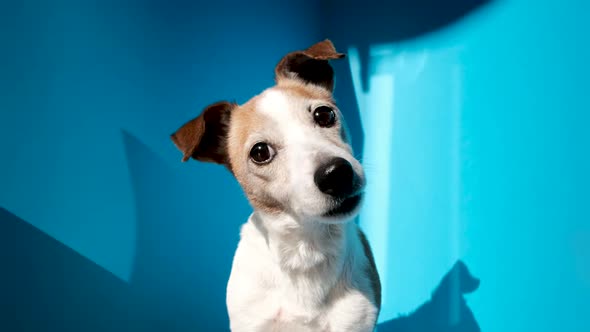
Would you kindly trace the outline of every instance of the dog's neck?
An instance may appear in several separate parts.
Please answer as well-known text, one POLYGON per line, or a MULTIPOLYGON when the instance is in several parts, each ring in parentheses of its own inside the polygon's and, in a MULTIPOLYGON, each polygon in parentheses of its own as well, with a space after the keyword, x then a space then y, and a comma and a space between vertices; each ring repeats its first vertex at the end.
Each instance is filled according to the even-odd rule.
POLYGON ((351 222, 332 224, 322 223, 318 221, 302 220, 286 213, 273 215, 255 211, 252 216, 251 220, 264 237, 272 256, 286 273, 298 273, 325 268, 334 268, 338 269, 343 260, 348 253, 349 234, 351 229, 351 222))
POLYGON ((336 224, 329 224, 307 220, 300 220, 288 214, 270 215, 259 212, 254 212, 250 220, 265 239, 270 255, 293 285, 294 289, 298 289, 298 301, 302 301, 311 307, 322 302, 339 280, 341 280, 348 266, 352 266, 354 260, 355 248, 354 234, 356 234, 356 227, 353 221, 336 224))

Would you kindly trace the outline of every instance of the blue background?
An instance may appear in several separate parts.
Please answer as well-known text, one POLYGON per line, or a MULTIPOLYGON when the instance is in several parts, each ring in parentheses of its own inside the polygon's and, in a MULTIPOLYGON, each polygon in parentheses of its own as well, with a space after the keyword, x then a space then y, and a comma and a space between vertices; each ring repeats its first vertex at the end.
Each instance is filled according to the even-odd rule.
POLYGON ((380 331, 475 331, 474 327, 460 327, 449 312, 437 325, 403 329, 393 325, 401 313, 444 312, 443 307, 470 311, 483 331, 590 331, 590 213, 588 208, 590 157, 588 79, 590 75, 587 13, 590 5, 583 0, 411 1, 368 2, 344 1, 165 2, 161 1, 24 1, 0 4, 0 280, 0 331, 228 330, 224 290, 240 227, 251 211, 238 185, 223 167, 191 161, 185 165, 167 136, 209 103, 227 98, 242 103, 273 83, 273 67, 283 55, 329 37, 348 58, 334 64, 337 73, 336 96, 349 124, 356 153, 362 156, 369 179, 366 204, 358 220, 372 242, 384 289, 380 331), (460 294, 441 304, 432 293, 457 260, 463 260, 482 285, 464 301, 460 294))

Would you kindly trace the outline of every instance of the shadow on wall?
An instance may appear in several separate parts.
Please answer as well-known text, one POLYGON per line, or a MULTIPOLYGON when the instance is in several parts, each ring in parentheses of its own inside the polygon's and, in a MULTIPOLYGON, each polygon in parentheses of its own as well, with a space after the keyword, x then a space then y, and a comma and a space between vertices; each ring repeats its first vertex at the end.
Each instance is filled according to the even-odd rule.
MULTIPOLYGON (((329 37, 341 52, 347 52, 348 48, 353 47, 358 48, 361 64, 361 82, 364 92, 368 89, 370 71, 369 52, 371 45, 390 43, 396 43, 420 37, 441 29, 461 19, 478 8, 492 2, 492 0, 425 0, 357 1, 349 0, 343 1, 327 0, 322 2, 322 19, 321 24, 322 34, 329 37)), ((350 70, 346 61, 334 61, 333 65, 337 74, 335 95, 346 117, 352 137, 352 144, 355 152, 362 155, 363 143, 363 134, 359 112, 350 70)))
POLYGON ((229 326, 225 306, 225 294, 226 282, 230 272, 235 246, 239 239, 239 227, 247 220, 250 210, 246 199, 223 199, 228 192, 240 192, 237 184, 225 168, 214 165, 199 165, 192 161, 188 165, 178 162, 179 169, 174 169, 132 135, 123 131, 123 138, 135 200, 137 221, 136 255, 130 281, 131 285, 167 316, 167 331, 188 331, 197 328, 210 331, 224 330, 229 326), (215 184, 199 182, 188 182, 185 172, 199 171, 216 180, 215 184))
POLYGON ((479 287, 480 281, 471 275, 467 267, 462 261, 458 261, 448 273, 444 277, 434 292, 430 300, 423 304, 415 311, 409 315, 405 316, 401 316, 395 319, 379 324, 378 328, 378 332, 479 332, 480 328, 472 312, 467 305, 463 295, 474 291, 479 287))
POLYGON ((101 267, 0 207, 0 272, 0 330, 17 332, 26 331, 63 331, 67 332, 82 331, 96 332, 111 331, 155 331, 166 326, 160 325, 159 310, 150 310, 129 285, 101 267))
MULTIPOLYGON (((227 229, 236 229, 248 217, 242 213, 248 210, 246 202, 228 208, 212 188, 201 188, 198 183, 187 183, 186 178, 176 172, 147 147, 131 135, 123 131, 123 136, 135 197, 137 213, 137 245, 135 263, 130 283, 126 282, 5 210, 0 208, 0 283, 0 331, 225 331, 229 326, 225 306, 225 289, 238 232, 228 232, 227 229), (207 232, 197 233, 200 228, 194 224, 207 221, 207 232), (223 210, 223 222, 219 222, 218 212, 223 210)), ((227 183, 222 185, 226 190, 232 180, 228 173, 227 183)), ((220 167, 219 172, 228 172, 220 167)))

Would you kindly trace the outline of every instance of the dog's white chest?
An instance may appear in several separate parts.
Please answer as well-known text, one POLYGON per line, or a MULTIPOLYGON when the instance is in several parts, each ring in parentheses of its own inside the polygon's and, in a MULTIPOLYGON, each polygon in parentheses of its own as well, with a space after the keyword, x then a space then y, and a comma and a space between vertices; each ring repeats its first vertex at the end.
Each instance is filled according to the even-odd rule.
MULTIPOLYGON (((258 303, 252 303, 252 308, 259 312, 263 312, 264 308, 269 308, 270 316, 267 317, 262 315, 252 321, 257 328, 251 331, 278 331, 325 332, 330 331, 328 321, 324 312, 319 311, 314 313, 309 311, 304 308, 291 305, 285 305, 284 301, 274 301, 274 303, 267 303, 263 301, 258 303)), ((240 332, 240 327, 235 329, 240 332)))
POLYGON ((253 283, 251 278, 240 274, 239 270, 232 271, 227 295, 232 331, 287 331, 316 332, 329 331, 329 313, 326 307, 309 303, 307 306, 303 299, 311 295, 309 291, 298 292, 299 288, 293 287, 288 280, 276 280, 282 277, 272 272, 272 268, 258 274, 258 282, 253 283), (245 286, 247 289, 237 289, 245 286))
POLYGON ((310 296, 310 289, 299 290, 268 258, 265 253, 257 250, 253 247, 241 244, 236 253, 227 291, 227 304, 233 331, 323 331, 318 324, 323 320, 325 313, 317 306, 306 306, 304 299, 310 296))
POLYGON ((258 237, 251 224, 246 224, 242 231, 242 239, 235 255, 227 291, 227 303, 232 332, 247 331, 308 331, 321 332, 372 331, 378 310, 370 299, 371 295, 364 276, 349 275, 347 280, 337 274, 333 275, 320 271, 316 274, 308 273, 302 276, 295 273, 284 273, 271 255, 265 242, 258 237), (356 276, 360 280, 353 280, 356 276))

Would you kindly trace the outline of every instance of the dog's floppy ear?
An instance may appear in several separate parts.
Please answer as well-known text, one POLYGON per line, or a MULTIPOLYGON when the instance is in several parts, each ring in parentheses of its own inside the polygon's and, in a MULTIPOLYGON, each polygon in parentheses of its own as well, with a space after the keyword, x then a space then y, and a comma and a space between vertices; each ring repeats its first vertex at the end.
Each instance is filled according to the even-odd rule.
POLYGON ((226 144, 231 110, 238 105, 225 101, 221 101, 208 106, 203 111, 198 117, 188 122, 171 135, 171 138, 174 143, 183 154, 182 162, 186 162, 191 157, 198 160, 219 163, 228 165, 227 147, 226 144))
POLYGON ((331 91, 333 90, 333 84, 334 72, 328 60, 344 58, 345 54, 337 52, 334 46, 330 40, 325 40, 313 45, 306 50, 293 52, 286 55, 279 63, 276 67, 275 71, 277 83, 284 78, 300 79, 307 83, 310 83, 321 86, 331 91))

